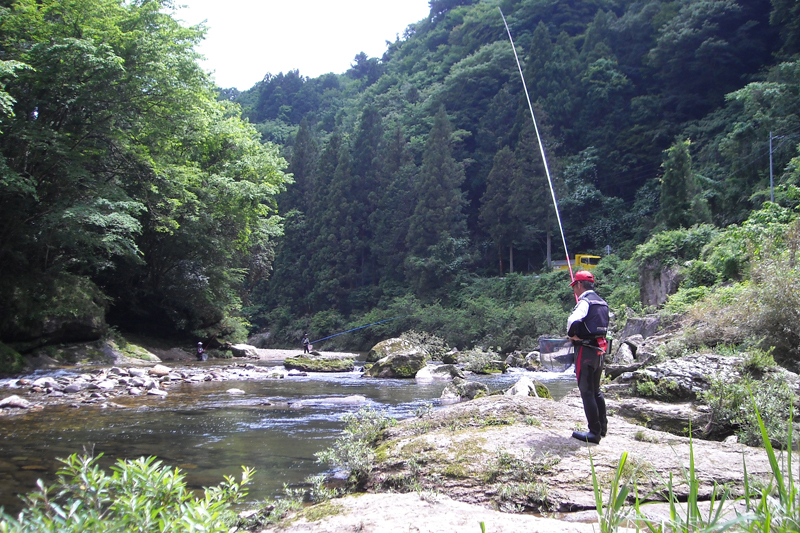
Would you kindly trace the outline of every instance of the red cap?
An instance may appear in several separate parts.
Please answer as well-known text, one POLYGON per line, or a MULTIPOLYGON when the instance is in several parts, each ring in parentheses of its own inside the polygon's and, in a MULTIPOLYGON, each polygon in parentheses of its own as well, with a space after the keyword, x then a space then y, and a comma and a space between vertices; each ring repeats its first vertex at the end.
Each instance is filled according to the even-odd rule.
POLYGON ((573 281, 570 284, 570 286, 574 286, 575 283, 579 281, 588 281, 594 283, 595 279, 592 273, 588 271, 579 271, 575 273, 573 281))

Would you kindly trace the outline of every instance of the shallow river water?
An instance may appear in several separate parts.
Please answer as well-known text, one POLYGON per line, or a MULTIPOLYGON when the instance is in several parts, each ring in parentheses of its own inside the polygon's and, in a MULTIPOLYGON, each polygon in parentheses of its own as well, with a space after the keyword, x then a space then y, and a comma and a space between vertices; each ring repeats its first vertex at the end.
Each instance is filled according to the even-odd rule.
MULTIPOLYGON (((413 380, 362 378, 360 371, 345 373, 311 373, 307 376, 276 380, 208 382, 171 388, 167 397, 119 397, 113 402, 125 405, 125 409, 53 407, 0 418, 0 505, 8 512, 17 512, 22 505, 16 494, 34 491, 37 478, 51 484, 61 463, 57 459, 87 450, 95 455, 104 454, 100 464, 107 466, 120 459, 156 456, 165 464, 181 468, 190 487, 197 489, 222 482, 224 474, 239 477, 243 465, 257 469, 247 500, 253 502, 282 496, 284 484, 297 487, 309 476, 329 471, 328 465, 317 463, 314 454, 331 445, 343 428, 342 417, 367 405, 398 419, 414 416, 415 411, 426 404, 439 407, 438 399, 446 383, 439 381, 424 383, 413 380), (352 405, 337 403, 334 399, 352 395, 366 396, 367 402, 352 405), (232 395, 225 392, 232 388, 242 389, 246 394, 232 395)), ((470 376, 470 380, 485 382, 492 391, 510 387, 524 375, 537 378, 548 386, 555 398, 560 398, 575 386, 574 374, 518 371, 496 376, 470 376)), ((7 396, 9 391, 2 390, 0 396, 7 396)))

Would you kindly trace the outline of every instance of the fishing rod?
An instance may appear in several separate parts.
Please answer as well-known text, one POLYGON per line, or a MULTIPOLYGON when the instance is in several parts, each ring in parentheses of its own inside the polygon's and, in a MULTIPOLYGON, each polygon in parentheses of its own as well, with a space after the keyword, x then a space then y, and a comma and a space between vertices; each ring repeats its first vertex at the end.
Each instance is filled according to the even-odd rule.
POLYGON ((406 315, 397 317, 380 321, 365 325, 361 326, 326 337, 310 342, 312 345, 317 343, 343 334, 362 329, 372 326, 411 316, 412 315, 406 315))
POLYGON ((497 6, 502 18, 509 38, 519 71, 527 101, 537 138, 552 198, 559 227, 566 256, 567 264, 570 276, 571 282, 574 282, 574 277, 564 231, 562 223, 552 180, 548 165, 542 140, 534 113, 531 101, 521 66, 509 27, 501 8, 497 6))

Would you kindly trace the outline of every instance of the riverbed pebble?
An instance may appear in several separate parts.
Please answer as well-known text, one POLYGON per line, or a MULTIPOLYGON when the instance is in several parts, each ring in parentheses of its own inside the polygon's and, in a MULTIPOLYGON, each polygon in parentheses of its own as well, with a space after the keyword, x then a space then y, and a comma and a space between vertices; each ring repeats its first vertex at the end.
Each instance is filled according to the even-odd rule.
POLYGON ((259 366, 252 364, 235 363, 227 366, 210 368, 196 367, 169 367, 165 365, 156 365, 150 368, 134 367, 119 367, 87 369, 74 373, 53 372, 55 375, 5 381, 1 388, 13 389, 28 394, 36 404, 17 396, 15 397, 27 403, 29 407, 16 406, 12 396, 3 400, 0 409, 6 414, 30 408, 42 408, 46 405, 68 405, 76 408, 91 405, 111 407, 109 400, 119 396, 165 397, 168 390, 181 385, 199 384, 210 381, 242 381, 276 379, 306 376, 305 372, 274 367, 259 366))
POLYGON ((0 408, 12 408, 27 409, 31 407, 31 402, 20 397, 16 395, 12 395, 0 401, 0 408))

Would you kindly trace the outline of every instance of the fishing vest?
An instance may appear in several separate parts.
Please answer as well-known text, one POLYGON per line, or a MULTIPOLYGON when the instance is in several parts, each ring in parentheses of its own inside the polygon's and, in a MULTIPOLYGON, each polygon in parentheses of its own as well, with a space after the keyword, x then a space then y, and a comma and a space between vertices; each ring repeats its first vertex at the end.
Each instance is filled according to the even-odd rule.
POLYGON ((594 292, 586 293, 585 299, 589 304, 589 310, 586 317, 582 320, 573 324, 574 332, 569 333, 584 339, 605 338, 608 329, 609 319, 609 315, 608 304, 594 292))

